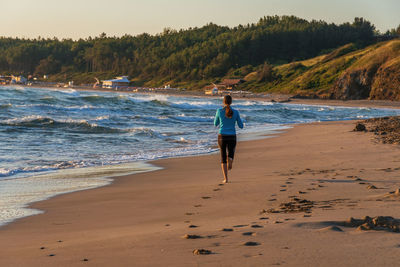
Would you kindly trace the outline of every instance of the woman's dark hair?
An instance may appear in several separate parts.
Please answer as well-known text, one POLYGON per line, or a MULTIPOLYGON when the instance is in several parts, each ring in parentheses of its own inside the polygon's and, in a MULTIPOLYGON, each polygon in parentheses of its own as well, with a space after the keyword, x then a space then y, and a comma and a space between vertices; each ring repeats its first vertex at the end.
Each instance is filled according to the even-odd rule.
POLYGON ((233 114, 233 111, 230 106, 232 103, 232 97, 230 95, 226 95, 225 97, 224 95, 224 98, 223 102, 225 106, 225 116, 228 118, 232 118, 233 114))

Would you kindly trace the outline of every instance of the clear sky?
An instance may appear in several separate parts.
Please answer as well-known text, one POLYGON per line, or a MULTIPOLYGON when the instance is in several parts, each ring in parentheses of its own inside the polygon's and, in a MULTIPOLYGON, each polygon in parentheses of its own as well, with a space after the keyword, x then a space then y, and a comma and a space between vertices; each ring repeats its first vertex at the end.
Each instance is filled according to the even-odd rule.
POLYGON ((0 18, 0 36, 4 36, 34 38, 39 36, 46 37, 71 38, 76 39, 97 36, 104 31, 109 36, 120 36, 125 34, 136 35, 144 32, 155 34, 163 31, 167 27, 178 29, 198 26, 199 28, 210 21, 219 25, 235 26, 241 24, 257 22, 260 17, 270 15, 293 15, 307 19, 314 19, 337 23, 352 22, 355 17, 363 17, 371 22, 382 32, 400 25, 400 0, 141 0, 0 0, 1 13, 0 18))

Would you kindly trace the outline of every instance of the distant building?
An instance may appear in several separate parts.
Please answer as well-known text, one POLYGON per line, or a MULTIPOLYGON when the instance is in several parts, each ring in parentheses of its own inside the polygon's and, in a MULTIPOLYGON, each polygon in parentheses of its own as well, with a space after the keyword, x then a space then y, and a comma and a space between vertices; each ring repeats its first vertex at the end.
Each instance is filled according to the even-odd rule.
POLYGON ((205 92, 206 95, 218 95, 219 93, 219 91, 217 87, 213 87, 212 89, 206 89, 205 92))
POLYGON ((14 84, 25 84, 27 83, 27 79, 24 77, 20 75, 21 76, 12 76, 11 79, 11 83, 14 84))
POLYGON ((224 79, 221 84, 221 85, 225 86, 227 90, 231 90, 235 89, 239 84, 240 86, 240 84, 245 82, 245 80, 241 79, 224 79))
POLYGON ((125 87, 129 86, 130 80, 129 82, 128 76, 122 76, 118 77, 114 78, 116 79, 107 80, 103 80, 102 83, 102 87, 105 88, 114 88, 125 87))

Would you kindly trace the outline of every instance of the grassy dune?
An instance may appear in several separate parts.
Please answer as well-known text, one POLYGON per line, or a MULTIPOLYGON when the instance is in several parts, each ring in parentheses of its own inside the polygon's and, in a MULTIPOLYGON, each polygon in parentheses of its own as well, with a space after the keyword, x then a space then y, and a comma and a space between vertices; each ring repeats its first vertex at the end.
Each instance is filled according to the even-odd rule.
POLYGON ((303 61, 299 61, 274 67, 272 72, 273 79, 268 82, 260 81, 260 71, 248 74, 245 78, 248 82, 243 85, 241 89, 248 90, 274 92, 295 94, 307 97, 329 98, 342 99, 361 99, 365 98, 376 99, 391 99, 400 100, 400 57, 400 39, 385 42, 381 42, 362 49, 357 49, 356 45, 352 44, 345 45, 327 54, 303 61))

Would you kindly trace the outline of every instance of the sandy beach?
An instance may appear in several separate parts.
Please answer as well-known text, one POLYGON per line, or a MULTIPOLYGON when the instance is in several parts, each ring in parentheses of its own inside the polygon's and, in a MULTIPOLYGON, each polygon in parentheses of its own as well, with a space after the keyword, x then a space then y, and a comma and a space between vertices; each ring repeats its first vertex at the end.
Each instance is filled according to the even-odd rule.
POLYGON ((32 207, 45 210, 44 214, 25 218, 0 228, 0 266, 271 266, 275 265, 298 266, 397 266, 399 258, 397 253, 400 245, 398 233, 385 230, 361 230, 343 223, 351 217, 357 218, 383 216, 400 217, 399 196, 391 192, 398 188, 399 146, 374 143, 372 133, 353 132, 355 121, 329 122, 298 125, 274 138, 239 143, 234 168, 230 176, 231 183, 221 186, 221 174, 218 154, 161 160, 153 163, 162 166, 163 170, 116 178, 112 185, 91 190, 62 195, 46 201, 35 203, 32 207), (280 204, 289 202, 299 204, 298 209, 280 209, 280 204), (210 251, 211 255, 193 255, 195 249, 204 249, 210 251))

